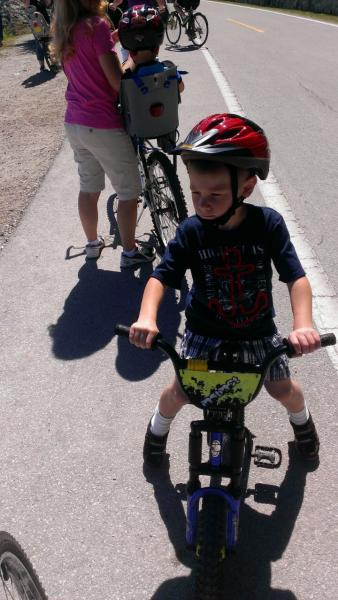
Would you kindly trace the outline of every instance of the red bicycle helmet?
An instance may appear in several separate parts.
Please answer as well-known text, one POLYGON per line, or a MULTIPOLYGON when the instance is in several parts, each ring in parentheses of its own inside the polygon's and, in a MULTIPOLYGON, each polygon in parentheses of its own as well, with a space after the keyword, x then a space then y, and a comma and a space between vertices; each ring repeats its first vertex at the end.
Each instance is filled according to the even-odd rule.
POLYGON ((157 48, 162 44, 164 37, 164 26, 159 13, 156 9, 145 5, 138 5, 128 9, 123 15, 118 26, 119 39, 123 47, 130 51, 135 51, 145 49, 153 49, 157 48))
POLYGON ((255 123, 241 116, 234 114, 221 113, 206 117, 193 128, 183 143, 176 148, 175 152, 181 154, 184 162, 190 159, 208 159, 221 162, 227 165, 252 171, 262 179, 266 179, 269 171, 270 154, 268 141, 263 130, 255 123))

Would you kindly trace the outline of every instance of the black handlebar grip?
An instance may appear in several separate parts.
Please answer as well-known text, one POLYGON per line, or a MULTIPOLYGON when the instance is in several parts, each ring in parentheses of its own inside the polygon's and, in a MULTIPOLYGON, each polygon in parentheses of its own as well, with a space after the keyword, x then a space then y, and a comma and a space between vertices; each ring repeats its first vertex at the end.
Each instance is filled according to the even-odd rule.
POLYGON ((321 347, 324 347, 337 344, 336 343, 336 338, 335 334, 331 333, 320 335, 321 347))
POLYGON ((129 337, 130 327, 120 324, 116 324, 115 328, 115 332, 117 335, 121 335, 127 337, 129 337))

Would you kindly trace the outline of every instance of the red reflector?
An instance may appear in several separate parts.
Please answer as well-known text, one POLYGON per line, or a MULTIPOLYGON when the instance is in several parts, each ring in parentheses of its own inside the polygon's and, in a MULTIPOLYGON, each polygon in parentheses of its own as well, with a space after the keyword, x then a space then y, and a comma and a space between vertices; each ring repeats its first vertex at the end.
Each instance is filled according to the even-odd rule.
POLYGON ((154 117, 161 117, 164 111, 164 105, 161 103, 151 104, 149 111, 150 109, 150 114, 154 117))

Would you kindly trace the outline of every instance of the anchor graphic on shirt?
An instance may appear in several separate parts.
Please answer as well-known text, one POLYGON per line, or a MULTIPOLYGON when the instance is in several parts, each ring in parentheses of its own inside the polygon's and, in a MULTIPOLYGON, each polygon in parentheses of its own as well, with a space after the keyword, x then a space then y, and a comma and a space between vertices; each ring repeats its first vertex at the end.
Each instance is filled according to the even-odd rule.
MULTIPOLYGON (((226 311, 222 308, 220 301, 216 298, 209 300, 208 307, 216 309, 217 314, 224 319, 233 321, 236 317, 240 319, 240 323, 236 323, 237 327, 245 326, 252 321, 262 312, 268 307, 268 294, 264 291, 260 291, 256 294, 254 304, 250 307, 246 308, 243 302, 247 299, 240 279, 256 271, 256 264, 243 264, 241 252, 238 248, 234 247, 225 250, 222 256, 222 260, 224 266, 213 268, 213 274, 217 277, 222 277, 229 281, 230 291, 229 301, 231 308, 226 311), (246 317, 243 321, 240 317, 246 317)), ((232 323, 234 327, 236 324, 232 323)))

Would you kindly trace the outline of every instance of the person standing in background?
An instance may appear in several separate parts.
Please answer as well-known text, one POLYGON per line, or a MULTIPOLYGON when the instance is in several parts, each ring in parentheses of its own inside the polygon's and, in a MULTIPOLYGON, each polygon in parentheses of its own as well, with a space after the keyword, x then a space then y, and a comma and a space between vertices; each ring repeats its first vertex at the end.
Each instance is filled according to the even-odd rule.
POLYGON ((105 173, 109 178, 119 198, 117 218, 120 235, 123 247, 120 264, 120 268, 128 268, 155 259, 154 249, 136 244, 135 237, 137 214, 137 199, 142 190, 136 155, 132 142, 124 128, 122 117, 117 107, 122 71, 121 65, 115 51, 111 28, 106 12, 106 3, 102 0, 56 0, 52 23, 52 54, 61 63, 68 81, 66 96, 67 105, 65 117, 65 129, 77 163, 80 180, 80 190, 78 200, 79 216, 87 239, 86 250, 86 258, 98 258, 105 244, 103 237, 98 235, 98 199, 105 186, 105 173))
MULTIPOLYGON (((41 13, 49 27, 50 24, 50 16, 47 9, 51 9, 53 5, 53 0, 23 0, 24 5, 26 10, 31 6, 35 7, 37 11, 41 13)), ((45 71, 45 62, 43 49, 41 45, 37 39, 35 41, 35 46, 36 56, 40 66, 40 71, 45 71)))

